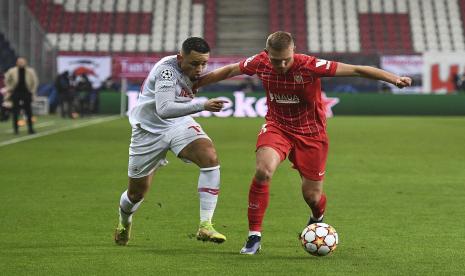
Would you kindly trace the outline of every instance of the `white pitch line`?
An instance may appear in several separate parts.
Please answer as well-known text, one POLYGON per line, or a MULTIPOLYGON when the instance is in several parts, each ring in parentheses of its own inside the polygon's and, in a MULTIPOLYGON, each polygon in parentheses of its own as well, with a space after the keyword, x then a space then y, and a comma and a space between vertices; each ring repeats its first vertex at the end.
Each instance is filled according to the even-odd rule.
MULTIPOLYGON (((38 123, 33 125, 35 129, 46 127, 51 125, 55 124, 55 121, 48 121, 50 122, 46 122, 38 123)), ((12 134, 13 132, 13 130, 11 129, 7 130, 6 129, 5 133, 12 134)))
POLYGON ((47 131, 38 133, 33 135, 25 136, 18 138, 16 138, 9 140, 0 143, 0 147, 1 147, 17 143, 24 141, 31 140, 37 138, 46 136, 57 133, 75 129, 87 126, 101 123, 109 121, 114 120, 121 117, 118 115, 113 115, 115 116, 111 116, 88 121, 86 122, 75 124, 70 126, 66 126, 62 128, 47 131))

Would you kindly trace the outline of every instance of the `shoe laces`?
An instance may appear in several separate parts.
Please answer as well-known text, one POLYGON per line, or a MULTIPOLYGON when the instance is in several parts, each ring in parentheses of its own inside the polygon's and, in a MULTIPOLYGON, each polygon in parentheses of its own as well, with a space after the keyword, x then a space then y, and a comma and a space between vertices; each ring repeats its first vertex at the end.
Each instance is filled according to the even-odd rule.
POLYGON ((216 233, 216 230, 214 228, 212 223, 207 221, 203 222, 200 223, 200 228, 201 228, 211 231, 215 231, 216 233))

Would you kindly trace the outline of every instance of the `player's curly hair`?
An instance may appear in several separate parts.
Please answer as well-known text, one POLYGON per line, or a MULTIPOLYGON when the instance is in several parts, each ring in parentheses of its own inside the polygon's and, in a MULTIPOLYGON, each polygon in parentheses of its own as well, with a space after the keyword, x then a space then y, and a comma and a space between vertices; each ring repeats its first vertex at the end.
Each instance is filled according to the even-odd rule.
POLYGON ((271 49, 279 51, 290 48, 289 47, 289 46, 294 45, 294 40, 292 34, 288 32, 281 31, 277 31, 269 35, 266 42, 266 48, 268 49, 272 48, 271 49))
POLYGON ((210 51, 210 47, 208 43, 202 38, 198 37, 190 37, 185 40, 182 45, 182 49, 183 53, 188 54, 192 51, 195 51, 203 54, 211 52, 210 51))

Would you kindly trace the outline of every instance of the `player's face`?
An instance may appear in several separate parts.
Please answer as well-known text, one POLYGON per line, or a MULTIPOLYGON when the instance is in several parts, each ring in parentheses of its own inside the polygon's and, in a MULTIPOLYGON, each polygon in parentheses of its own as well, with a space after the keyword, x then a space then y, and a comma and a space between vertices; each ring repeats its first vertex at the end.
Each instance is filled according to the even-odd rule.
POLYGON ((294 55, 294 45, 290 45, 287 49, 279 50, 275 50, 271 48, 267 49, 267 52, 270 62, 275 70, 280 73, 285 74, 291 67, 294 61, 293 57, 294 55))
POLYGON ((206 69, 207 63, 209 59, 209 53, 200 53, 196 51, 191 51, 189 54, 181 53, 178 57, 179 62, 182 72, 186 75, 192 80, 196 80, 200 77, 202 72, 206 69))

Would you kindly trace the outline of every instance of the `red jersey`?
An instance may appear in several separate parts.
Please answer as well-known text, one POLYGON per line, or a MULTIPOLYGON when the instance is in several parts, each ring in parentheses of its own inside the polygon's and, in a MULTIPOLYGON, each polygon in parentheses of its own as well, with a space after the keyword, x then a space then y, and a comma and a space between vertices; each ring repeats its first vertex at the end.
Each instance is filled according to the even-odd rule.
POLYGON ((273 124, 286 131, 298 134, 307 135, 317 135, 326 131, 326 125, 325 108, 321 98, 321 86, 320 77, 330 76, 334 76, 337 68, 337 62, 329 61, 302 54, 294 54, 294 62, 290 69, 284 74, 276 72, 273 68, 265 51, 240 62, 240 68, 243 74, 252 75, 256 74, 262 82, 266 91, 268 111, 265 118, 268 124, 273 124))

